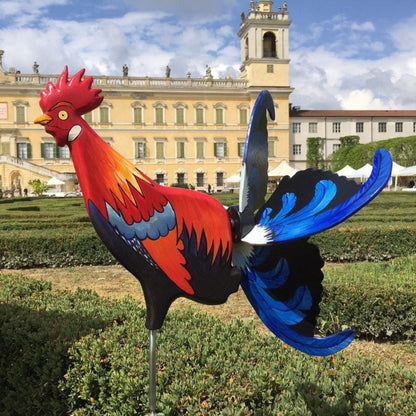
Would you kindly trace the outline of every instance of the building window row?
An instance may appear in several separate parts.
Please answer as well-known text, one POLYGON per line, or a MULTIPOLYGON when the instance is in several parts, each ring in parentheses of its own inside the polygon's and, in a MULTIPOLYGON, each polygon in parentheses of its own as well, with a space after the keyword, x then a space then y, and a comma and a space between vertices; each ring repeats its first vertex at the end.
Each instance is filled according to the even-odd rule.
MULTIPOLYGON (((63 147, 59 147, 54 143, 41 143, 41 157, 46 160, 51 160, 59 159, 70 160, 70 152, 67 146, 63 147)), ((16 143, 16 156, 20 159, 32 159, 32 145, 27 138, 27 140, 20 142, 16 143)), ((2 143, 1 149, 1 153, 5 155, 10 155, 10 143, 2 143)))
POLYGON ((189 176, 187 171, 183 170, 178 170, 175 174, 174 179, 168 178, 167 172, 160 171, 156 172, 154 176, 154 180, 158 183, 164 185, 181 185, 191 183, 195 185, 197 189, 206 189, 210 191, 214 191, 218 189, 222 189, 226 185, 225 181, 226 177, 226 172, 220 170, 214 173, 213 182, 208 182, 208 177, 207 172, 203 171, 199 171, 195 172, 192 176, 189 176))
MULTIPOLYGON (((189 156, 187 138, 178 138, 176 140, 174 157, 179 161, 190 157, 202 160, 206 158, 206 149, 208 144, 206 138, 196 138, 194 145, 194 155, 189 156)), ((218 159, 222 159, 229 156, 228 144, 226 139, 218 138, 213 142, 213 156, 218 159)), ((135 159, 145 159, 150 157, 147 146, 147 142, 146 138, 136 138, 134 151, 135 159)), ((167 153, 166 149, 168 141, 164 138, 155 138, 155 158, 160 160, 167 158, 167 153)), ((276 138, 271 138, 268 142, 268 151, 269 157, 274 157, 276 153, 276 138)), ((241 158, 244 156, 245 140, 239 138, 236 150, 237 156, 241 158)))
MULTIPOLYGON (((345 125, 351 126, 351 122, 343 122, 337 121, 332 123, 332 133, 342 133, 342 124, 347 124, 345 125)), ((377 128, 379 133, 386 133, 388 129, 388 122, 382 121, 377 123, 377 128)), ((308 122, 308 133, 313 134, 318 133, 318 122, 308 122)), ((292 133, 302 133, 302 122, 292 122, 292 133)), ((365 123, 360 121, 361 122, 355 122, 355 133, 365 133, 365 123)), ((397 133, 402 133, 404 130, 404 122, 394 122, 394 131, 397 133)), ((413 121, 412 132, 416 134, 416 121, 413 121)))
MULTIPOLYGON (((177 125, 186 125, 189 119, 189 110, 188 105, 181 103, 173 104, 174 110, 174 123, 177 125)), ((153 123, 158 125, 167 123, 167 105, 161 102, 157 102, 153 104, 153 123)), ((137 125, 141 125, 145 124, 145 112, 148 111, 145 104, 135 101, 132 105, 132 114, 133 124, 137 125)), ((207 105, 200 103, 196 103, 193 107, 193 123, 197 125, 202 125, 206 124, 206 116, 208 109, 207 105)), ((219 125, 226 125, 226 120, 227 106, 221 103, 217 103, 214 107, 214 124, 219 125)), ((98 110, 99 124, 111 124, 111 105, 108 103, 103 103, 98 110)), ((238 111, 238 124, 243 125, 248 125, 249 107, 244 104, 240 104, 237 109, 238 111)), ((84 119, 89 123, 93 123, 93 112, 84 115, 84 119)))
MULTIPOLYGON (((42 142, 40 148, 41 158, 46 160, 61 159, 70 159, 70 152, 68 146, 59 147, 53 142, 42 142)), ((134 138, 134 159, 145 159, 150 157, 146 138, 134 138)), ((228 144, 226 139, 217 138, 213 144, 213 156, 218 159, 222 159, 229 156, 228 144)), ((174 157, 179 160, 185 160, 189 156, 187 138, 180 138, 175 140, 175 153, 174 157)), ((29 139, 16 143, 16 154, 18 158, 25 159, 32 159, 32 146, 29 139)), ((166 138, 155 138, 154 147, 154 158, 162 160, 167 158, 166 149, 168 141, 166 138)), ((195 139, 194 147, 195 154, 191 157, 201 160, 206 158, 207 139, 203 138, 195 139)), ((268 142, 268 151, 269 157, 275 157, 277 138, 271 138, 268 142)), ((236 148, 236 153, 239 158, 244 157, 245 140, 239 138, 236 148)), ((10 155, 10 143, 2 143, 0 149, 0 154, 10 155)), ((110 137, 106 142, 111 145, 112 140, 110 137)))

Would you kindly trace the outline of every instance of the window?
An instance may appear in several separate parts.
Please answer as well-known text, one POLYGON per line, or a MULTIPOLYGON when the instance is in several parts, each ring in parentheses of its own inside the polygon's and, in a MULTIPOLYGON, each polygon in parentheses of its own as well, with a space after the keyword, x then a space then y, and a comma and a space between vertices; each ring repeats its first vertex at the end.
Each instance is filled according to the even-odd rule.
POLYGON ((110 117, 109 116, 109 107, 100 107, 100 123, 103 124, 108 124, 109 122, 110 117))
POLYGON ((332 148, 333 152, 334 153, 340 149, 341 145, 339 144, 333 144, 332 148))
POLYGON ((45 159, 53 159, 57 157, 57 145, 54 143, 41 143, 41 157, 45 159))
POLYGON ((1 144, 0 150, 2 155, 10 155, 10 143, 6 142, 2 143, 1 144))
POLYGON ((276 38, 275 34, 271 32, 266 32, 263 38, 263 57, 265 58, 276 57, 276 38))
POLYGON ((301 133, 301 123, 299 122, 294 122, 292 125, 292 132, 295 133, 301 133))
POLYGON ((386 132, 387 130, 387 123, 385 122, 379 122, 378 125, 378 132, 386 132))
POLYGON ((245 146, 245 142, 239 142, 238 145, 238 155, 239 157, 243 157, 244 156, 245 146))
POLYGON ((159 142, 156 142, 156 158, 159 159, 164 159, 165 157, 165 143, 161 141, 157 141, 159 142))
POLYGON ((144 142, 136 142, 135 145, 135 158, 138 159, 142 159, 146 158, 146 143, 144 142))
POLYGON ((332 132, 335 133, 340 133, 341 131, 341 123, 339 122, 333 122, 332 125, 332 132))
POLYGON ((205 157, 205 145, 203 141, 197 141, 196 144, 196 155, 197 159, 204 159, 205 157))
POLYGON ((222 108, 216 108, 215 111, 215 116, 216 124, 224 124, 224 109, 222 108))
POLYGON ((205 182, 204 178, 205 176, 205 174, 201 172, 197 172, 196 177, 196 186, 199 187, 203 187, 205 182))
POLYGON ((317 133, 318 129, 318 123, 316 122, 310 122, 309 125, 309 133, 317 133))
POLYGON ((181 172, 177 172, 176 175, 176 183, 179 184, 185 184, 185 173, 181 172))
POLYGON ((143 124, 143 108, 141 107, 135 107, 133 110, 133 120, 134 124, 143 124))
POLYGON ((185 108, 176 108, 176 124, 181 125, 185 124, 184 109, 185 108))
POLYGON ((65 147, 58 147, 58 157, 61 159, 70 159, 70 152, 68 146, 63 146, 65 147))
POLYGON ((203 124, 204 122, 204 109, 202 108, 196 108, 196 124, 203 124))
POLYGON ((165 181, 165 174, 163 173, 160 173, 156 174, 156 182, 159 184, 164 185, 165 181))
POLYGON ((138 124, 136 125, 144 124, 144 112, 145 104, 144 104, 140 101, 135 101, 131 103, 131 105, 133 113, 133 124, 138 124))
POLYGON ((196 114, 197 124, 203 124, 204 122, 204 110, 202 108, 198 108, 197 110, 196 108, 196 114))
POLYGON ((27 108, 29 104, 28 102, 22 100, 18 100, 13 102, 13 103, 15 110, 15 122, 18 124, 25 124, 27 121, 27 108))
POLYGON ((205 123, 205 111, 207 107, 206 105, 201 102, 197 102, 199 103, 194 104, 195 114, 195 124, 196 124, 200 125, 205 123))
POLYGON ((219 187, 223 187, 224 185, 224 173, 222 172, 217 172, 216 175, 216 186, 219 187))
POLYGON ((240 108, 239 113, 239 120, 240 124, 242 124, 246 125, 247 124, 248 116, 247 118, 248 112, 246 108, 240 108))
POLYGON ((401 122, 396 122, 395 125, 395 132, 401 132, 399 133, 403 132, 403 123, 401 122))
POLYGON ((32 157, 31 152, 31 147, 30 143, 17 143, 17 157, 21 159, 29 159, 32 157))
POLYGON ((83 115, 84 120, 89 124, 92 124, 93 120, 92 116, 92 112, 93 111, 89 112, 83 115))
POLYGON ((218 143, 214 143, 214 153, 215 157, 220 158, 221 158, 225 157, 227 153, 226 144, 225 142, 216 142, 218 143))
POLYGON ((26 122, 25 109, 25 107, 23 106, 16 106, 16 123, 23 124, 26 122))
POLYGON ((413 122, 413 132, 416 132, 416 122, 413 122))
POLYGON ((181 141, 178 141, 176 144, 176 157, 180 159, 186 158, 185 157, 185 142, 181 141))
POLYGON ((364 132, 364 123, 362 122, 356 122, 356 133, 360 133, 364 132))
POLYGON ((274 157, 275 155, 275 140, 268 140, 268 156, 270 157, 274 157))
POLYGON ((272 64, 267 64, 267 65, 266 69, 267 73, 274 73, 274 65, 272 64))
POLYGON ((301 144, 293 144, 292 147, 292 151, 293 155, 300 155, 301 153, 301 144))
POLYGON ((164 122, 164 114, 163 109, 162 107, 158 107, 156 108, 155 109, 155 123, 158 124, 163 124, 164 122))

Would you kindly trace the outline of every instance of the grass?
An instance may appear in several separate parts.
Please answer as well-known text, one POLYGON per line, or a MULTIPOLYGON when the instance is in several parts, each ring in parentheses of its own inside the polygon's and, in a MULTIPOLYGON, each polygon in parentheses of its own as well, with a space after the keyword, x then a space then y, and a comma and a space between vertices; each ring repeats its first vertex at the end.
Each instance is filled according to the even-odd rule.
MULTIPOLYGON (((0 232, 29 233, 39 229, 39 234, 46 233, 50 230, 63 233, 73 230, 78 232, 84 230, 92 230, 82 198, 21 198, 10 200, 0 200, 0 232)), ((98 267, 77 267, 58 269, 33 269, 15 272, 31 277, 51 281, 55 290, 72 289, 79 287, 93 289, 101 295, 111 297, 121 297, 129 295, 143 302, 142 292, 139 283, 126 271, 120 266, 98 267)), ((413 284, 416 267, 416 255, 397 259, 391 262, 342 264, 344 265, 329 264, 325 266, 326 281, 341 279, 360 284, 363 275, 374 284, 390 281, 392 286, 402 287, 413 284)), ((375 226, 387 222, 393 226, 401 221, 412 226, 416 220, 416 194, 384 192, 358 213, 340 226, 349 228, 375 226)), ((175 302, 174 307, 179 308, 190 307, 217 315, 224 320, 239 318, 244 321, 253 320, 261 331, 265 330, 241 291, 230 297, 226 304, 219 306, 204 306, 182 299, 175 302)), ((381 350, 383 356, 393 358, 398 356, 416 369, 415 347, 411 345, 372 344, 360 341, 347 351, 370 351, 377 356, 381 350)), ((226 206, 238 204, 238 194, 214 194, 226 206)))
MULTIPOLYGON (((130 296, 144 304, 144 299, 140 284, 134 277, 120 265, 111 266, 77 267, 54 269, 37 269, 6 271, 0 273, 20 275, 31 278, 51 282, 54 290, 75 290, 79 287, 96 291, 101 296, 112 298, 122 298, 126 296, 130 296)), ((382 263, 326 264, 324 268, 325 278, 324 282, 348 279, 353 284, 358 282, 365 288, 367 284, 375 284, 388 280, 393 286, 402 287, 415 284, 414 279, 416 272, 416 256, 409 256, 382 263)), ((256 328, 262 333, 269 333, 257 316, 241 289, 240 289, 237 293, 231 295, 225 304, 216 306, 198 304, 183 298, 176 300, 173 305, 173 309, 183 310, 189 308, 195 311, 214 315, 226 322, 237 318, 245 322, 254 322, 256 328)), ((393 365, 397 360, 408 367, 416 370, 416 347, 410 343, 379 343, 361 340, 355 340, 352 345, 345 350, 345 355, 353 357, 364 356, 372 358, 377 358, 393 365)))

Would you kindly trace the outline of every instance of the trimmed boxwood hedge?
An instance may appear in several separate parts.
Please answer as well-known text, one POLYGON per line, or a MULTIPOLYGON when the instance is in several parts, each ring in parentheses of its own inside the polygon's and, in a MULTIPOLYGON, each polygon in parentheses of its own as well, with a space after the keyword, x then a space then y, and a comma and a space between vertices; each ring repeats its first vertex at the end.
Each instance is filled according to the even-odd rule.
MULTIPOLYGON (((190 311, 171 311, 158 337, 157 369, 158 373, 157 406, 160 415, 185 415, 260 416, 266 415, 307 416, 389 415, 406 416, 416 413, 416 372, 406 370, 398 362, 388 366, 375 359, 347 358, 342 354, 322 358, 310 357, 296 351, 271 336, 260 336, 253 326, 237 321, 225 324, 218 319, 190 311)), ((101 415, 148 415, 148 334, 144 326, 144 309, 132 299, 112 300, 101 298, 93 292, 84 290, 73 292, 52 292, 50 283, 0 274, 0 415, 101 415)))
MULTIPOLYGON (((108 251, 91 227, 76 229, 68 229, 60 228, 53 230, 24 230, 3 232, 0 242, 0 268, 12 269, 21 268, 50 267, 64 267, 80 265, 104 265, 115 264, 116 260, 108 251)), ((404 225, 379 225, 368 227, 355 228, 338 227, 312 237, 310 241, 317 244, 325 261, 333 262, 382 261, 409 254, 416 253, 416 246, 408 243, 416 240, 416 227, 404 225)))

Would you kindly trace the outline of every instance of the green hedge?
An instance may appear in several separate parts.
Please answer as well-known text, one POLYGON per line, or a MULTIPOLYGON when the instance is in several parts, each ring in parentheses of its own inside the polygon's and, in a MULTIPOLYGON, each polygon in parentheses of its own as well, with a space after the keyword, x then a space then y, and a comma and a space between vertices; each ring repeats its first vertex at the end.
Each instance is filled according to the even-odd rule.
POLYGON ((415 225, 397 225, 381 224, 379 225, 349 228, 341 226, 313 236, 311 237, 310 241, 318 245, 321 251, 321 254, 325 261, 334 262, 380 261, 388 260, 393 258, 411 254, 416 254, 416 245, 411 243, 416 241, 416 229, 415 225))
MULTIPOLYGON (((4 232, 0 241, 0 268, 10 269, 44 267, 64 267, 80 265, 109 265, 117 262, 102 243, 92 228, 88 226, 77 230, 68 229, 42 230, 16 230, 4 232)), ((416 240, 416 227, 412 225, 398 225, 394 226, 382 225, 375 225, 370 227, 352 228, 339 227, 311 237, 311 241, 317 244, 325 261, 334 262, 352 262, 368 260, 372 261, 387 260, 404 255, 416 253, 416 246, 408 243, 416 240)))
MULTIPOLYGON (((59 267, 82 265, 103 265, 114 264, 115 260, 108 252, 95 233, 89 221, 83 202, 80 198, 67 199, 63 198, 31 199, 20 199, 0 200, 0 268, 59 267)), ((383 192, 371 203, 338 227, 312 237, 311 241, 318 243, 325 261, 346 262, 368 260, 384 260, 416 252, 415 245, 411 243, 416 240, 416 213, 415 194, 383 192)), ((234 205, 237 201, 239 196, 232 194, 217 194, 218 199, 225 205, 234 205)))
MULTIPOLYGON (((260 336, 253 326, 238 321, 225 324, 218 319, 189 311, 183 312, 170 312, 163 328, 158 334, 158 378, 157 401, 158 411, 164 415, 204 415, 241 416, 283 415, 287 416, 410 415, 416 413, 416 373, 406 370, 398 363, 387 366, 374 359, 346 358, 343 354, 322 358, 309 357, 288 347, 274 337, 260 336)), ((66 292, 52 293, 50 283, 0 275, 0 414, 9 415, 129 415, 146 415, 148 411, 148 334, 144 327, 144 309, 132 300, 106 300, 89 291, 79 289, 74 293, 66 292)))
POLYGON ((400 137, 352 146, 341 147, 332 157, 331 166, 334 171, 339 170, 348 164, 356 169, 360 168, 367 163, 372 164, 374 154, 377 149, 384 148, 390 152, 394 161, 399 164, 405 166, 411 166, 416 164, 416 136, 410 136, 408 137, 400 137))
POLYGON ((0 268, 24 268, 47 267, 64 267, 80 265, 102 265, 115 264, 116 261, 103 244, 90 225, 87 229, 71 230, 60 229, 52 230, 20 231, 22 232, 11 231, 4 233, 3 237, 0 241, 0 268))
POLYGON ((416 256, 405 256, 389 262, 384 262, 353 264, 346 264, 341 267, 337 266, 328 267, 324 268, 324 293, 321 303, 321 309, 319 325, 321 333, 329 334, 349 327, 353 328, 358 338, 364 338, 379 341, 416 341, 416 309, 415 305, 416 293, 416 256))

